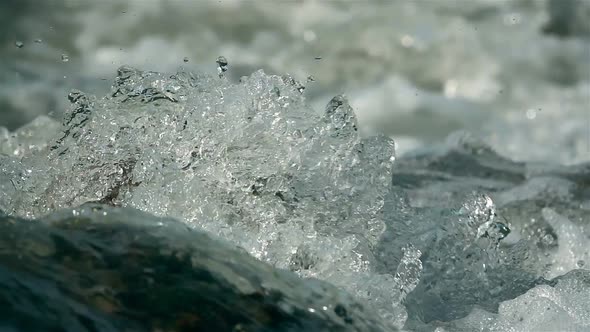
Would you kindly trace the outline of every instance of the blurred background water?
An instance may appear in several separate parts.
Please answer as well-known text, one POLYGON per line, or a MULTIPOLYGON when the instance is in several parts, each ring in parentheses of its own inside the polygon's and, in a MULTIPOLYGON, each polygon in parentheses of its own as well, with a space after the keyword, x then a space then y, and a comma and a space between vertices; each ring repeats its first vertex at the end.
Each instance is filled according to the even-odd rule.
POLYGON ((129 65, 143 70, 166 71, 188 70, 216 73, 216 57, 223 54, 229 61, 229 78, 236 81, 262 67, 269 74, 290 74, 306 86, 305 97, 319 111, 335 94, 344 93, 350 98, 363 130, 384 132, 396 139, 399 153, 440 140, 453 131, 465 129, 489 142, 496 150, 512 159, 572 163, 590 160, 590 1, 586 0, 468 0, 281 1, 243 1, 133 0, 125 1, 47 0, 3 0, 0 4, 0 60, 0 125, 13 130, 43 114, 59 120, 67 105, 67 93, 73 88, 100 95, 108 91, 118 66, 129 65))

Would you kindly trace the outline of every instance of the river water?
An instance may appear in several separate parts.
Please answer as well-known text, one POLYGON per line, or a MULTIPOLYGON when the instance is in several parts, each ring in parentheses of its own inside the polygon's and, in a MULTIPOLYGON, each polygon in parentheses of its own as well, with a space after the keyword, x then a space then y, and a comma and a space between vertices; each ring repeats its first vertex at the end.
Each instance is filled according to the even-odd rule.
POLYGON ((121 1, 7 1, 0 4, 1 32, 0 101, 0 221, 5 235, 0 264, 4 287, 0 298, 18 319, 0 316, 8 331, 60 328, 70 331, 132 329, 205 330, 219 318, 210 312, 227 310, 228 319, 211 329, 242 331, 325 330, 364 331, 404 329, 408 331, 587 331, 590 327, 588 270, 590 241, 590 2, 584 0, 450 1, 182 1, 139 0, 121 1), (163 294, 163 304, 176 294, 164 284, 170 278, 187 283, 183 289, 197 297, 192 306, 205 306, 207 314, 171 306, 156 312, 128 299, 134 268, 119 270, 110 258, 130 259, 138 249, 148 276, 159 270, 154 292, 133 295, 146 301, 153 294, 163 294), (213 234, 213 255, 208 248, 190 246, 190 234, 178 243, 178 249, 193 256, 226 255, 230 261, 182 264, 156 249, 174 247, 179 225, 152 232, 160 217, 174 218, 187 225, 196 240, 213 234), (268 289, 259 278, 270 269, 259 260, 288 273, 268 289), (126 233, 158 238, 137 248, 128 239, 101 235, 126 233), (294 276, 320 279, 333 285, 299 283, 294 276), (38 312, 31 309, 36 298, 48 302, 38 312), (167 264, 181 264, 183 273, 166 270, 167 264), (97 261, 86 267, 82 258, 94 255, 97 261), (223 278, 203 279, 203 273, 222 274, 223 278), (96 287, 103 289, 100 302, 92 295, 96 287), (205 289, 189 284, 196 279, 205 283, 205 289), (243 268, 248 286, 240 281, 239 270, 243 268), (27 280, 26 292, 14 281, 27 280), (234 287, 210 290, 228 282, 234 287), (222 306, 211 297, 227 298, 222 306), (83 273, 93 274, 84 285, 83 273), (37 219, 30 227, 24 219, 37 219))

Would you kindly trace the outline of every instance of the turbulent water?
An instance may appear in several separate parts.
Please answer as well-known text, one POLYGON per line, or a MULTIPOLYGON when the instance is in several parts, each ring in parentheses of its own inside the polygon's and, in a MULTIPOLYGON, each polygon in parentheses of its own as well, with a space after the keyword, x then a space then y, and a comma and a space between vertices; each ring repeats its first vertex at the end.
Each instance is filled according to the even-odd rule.
POLYGON ((0 85, 5 106, 0 110, 8 128, 0 127, 0 302, 7 310, 0 317, 0 328, 9 331, 81 330, 214 331, 590 331, 590 119, 587 112, 590 93, 589 4, 581 1, 447 2, 302 2, 268 6, 264 2, 208 4, 195 7, 183 2, 130 2, 126 6, 70 4, 60 11, 80 18, 73 30, 64 29, 79 52, 52 49, 52 40, 12 43, 9 53, 29 55, 11 58, 2 75, 17 71, 19 80, 0 85), (109 29, 132 31, 140 17, 158 32, 137 31, 138 44, 130 45, 109 29), (43 115, 19 127, 32 114, 39 115, 66 101, 64 114, 43 115), (34 85, 43 96, 34 104, 13 91, 30 91, 34 85), (63 69, 44 66, 38 57, 58 55, 63 69), (163 25, 162 10, 191 26, 163 25), (45 81, 52 70, 67 77, 56 86, 45 81), (97 27, 97 19, 116 12, 112 25, 97 27), (26 78, 27 69, 48 74, 41 78, 26 78), (63 99, 52 96, 77 81, 63 99), (200 47, 188 47, 185 38, 197 38, 200 47), (228 25, 242 28, 242 35, 226 30, 228 25), (143 71, 119 62, 160 70, 143 71))

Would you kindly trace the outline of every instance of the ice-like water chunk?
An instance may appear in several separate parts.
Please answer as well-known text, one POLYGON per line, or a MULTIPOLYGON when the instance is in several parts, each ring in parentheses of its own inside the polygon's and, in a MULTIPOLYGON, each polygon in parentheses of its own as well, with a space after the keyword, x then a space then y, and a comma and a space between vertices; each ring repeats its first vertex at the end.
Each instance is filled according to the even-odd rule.
MULTIPOLYGON (((259 71, 233 85, 227 78, 188 73, 164 74, 121 67, 110 94, 102 99, 73 90, 69 96, 71 104, 58 135, 19 156, 0 156, 0 208, 5 214, 35 217, 62 207, 74 207, 87 202, 134 207, 159 216, 174 216, 191 226, 225 238, 260 260, 305 277, 315 277, 337 285, 367 303, 390 326, 420 330, 440 324, 443 329, 471 312, 495 321, 500 304, 539 286, 555 284, 543 278, 564 273, 571 269, 587 266, 587 236, 590 232, 583 208, 588 199, 588 166, 535 168, 500 157, 484 142, 462 132, 450 136, 442 146, 432 145, 396 159, 394 142, 385 136, 363 137, 359 135, 357 119, 345 96, 335 96, 319 114, 308 107, 301 92, 302 85, 289 76, 269 76, 259 71)), ((1 137, 8 137, 0 147, 12 145, 13 135, 4 130, 1 137)))
POLYGON ((259 259, 303 275, 328 280, 375 304, 393 325, 403 325, 404 308, 400 305, 400 288, 408 292, 416 278, 394 278, 391 274, 380 276, 375 274, 373 250, 385 228, 383 218, 384 199, 390 190, 395 149, 393 140, 384 136, 364 137, 359 136, 355 115, 345 96, 336 96, 328 103, 323 114, 318 114, 306 105, 297 82, 287 77, 269 76, 259 70, 236 85, 220 77, 188 73, 167 74, 141 71, 121 66, 109 96, 101 99, 74 90, 69 94, 71 106, 65 116, 62 131, 46 153, 29 163, 36 167, 29 181, 32 190, 20 191, 9 212, 19 215, 38 216, 56 209, 94 202, 117 206, 130 206, 158 215, 173 216, 231 241, 259 259), (369 286, 364 283, 367 277, 377 281, 369 286))
POLYGON ((460 214, 467 216, 467 224, 472 233, 475 231, 474 237, 481 238, 487 235, 496 215, 495 205, 490 197, 486 195, 479 195, 472 201, 465 202, 459 211, 460 214))

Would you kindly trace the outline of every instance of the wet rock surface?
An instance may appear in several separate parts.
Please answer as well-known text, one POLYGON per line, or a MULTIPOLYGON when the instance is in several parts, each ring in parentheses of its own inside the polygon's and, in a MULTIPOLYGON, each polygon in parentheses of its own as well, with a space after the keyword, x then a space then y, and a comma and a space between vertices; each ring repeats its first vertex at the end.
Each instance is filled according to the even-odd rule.
POLYGON ((347 294, 326 283, 315 280, 303 280, 291 272, 274 269, 232 246, 174 220, 158 218, 132 209, 123 209, 94 204, 87 204, 77 208, 58 212, 38 220, 27 220, 0 215, 0 302, 4 308, 0 315, 1 327, 22 331, 290 331, 385 331, 375 316, 347 294))

